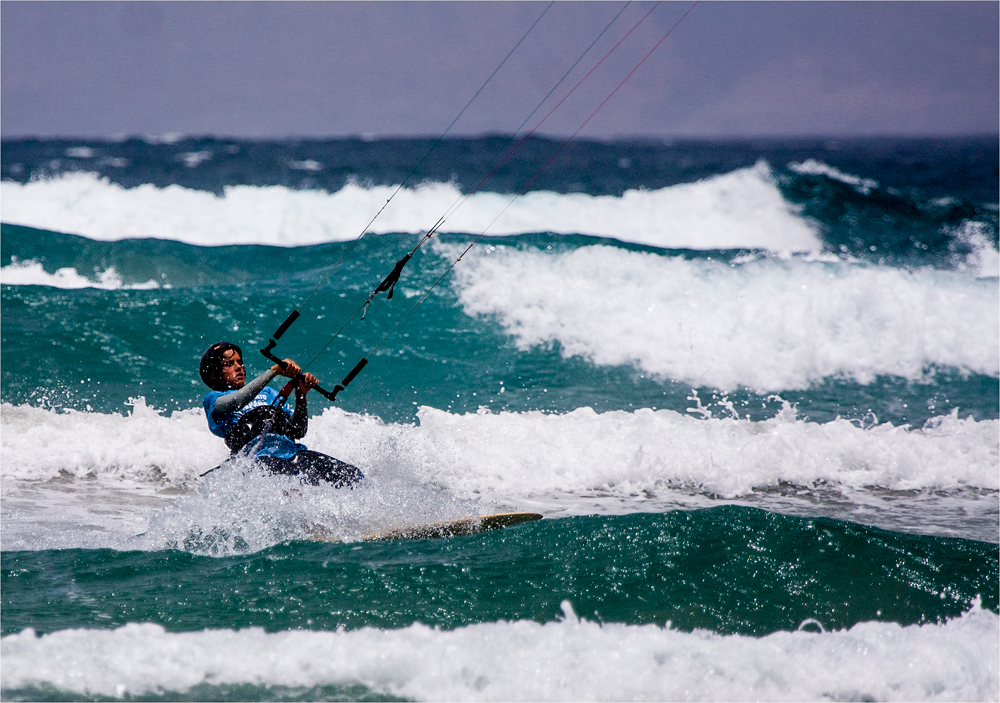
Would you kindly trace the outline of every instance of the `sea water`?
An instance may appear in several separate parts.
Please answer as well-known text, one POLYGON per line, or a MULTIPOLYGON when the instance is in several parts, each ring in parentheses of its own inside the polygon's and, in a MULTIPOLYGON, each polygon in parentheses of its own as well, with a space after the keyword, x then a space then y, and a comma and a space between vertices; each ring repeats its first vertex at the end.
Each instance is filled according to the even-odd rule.
POLYGON ((999 698, 1000 328, 997 139, 573 142, 532 181, 562 142, 530 138, 479 187, 513 140, 489 138, 266 141, 217 139, 19 140, 2 144, 2 352, 0 418, 2 473, 2 691, 7 700, 659 700, 670 699, 995 700, 999 698), (236 461, 206 427, 197 365, 203 349, 220 338, 241 344, 251 377, 270 365, 257 351, 296 308, 302 313, 276 346, 332 388, 365 356, 370 362, 334 403, 310 393, 308 446, 359 466, 367 478, 352 490, 310 485, 236 461), (539 511, 545 519, 492 533, 448 539, 370 543, 360 537, 375 530, 508 510, 539 511), (445 220, 407 263, 391 300, 381 293, 360 316, 366 296, 445 214, 445 220), (311 542, 318 528, 340 543, 311 542))

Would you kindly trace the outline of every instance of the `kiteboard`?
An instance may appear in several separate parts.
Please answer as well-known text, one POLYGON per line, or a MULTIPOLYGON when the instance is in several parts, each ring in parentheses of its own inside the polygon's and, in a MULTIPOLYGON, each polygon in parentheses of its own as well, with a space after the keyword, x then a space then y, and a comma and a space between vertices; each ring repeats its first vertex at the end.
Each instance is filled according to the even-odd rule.
MULTIPOLYGON (((376 531, 366 534, 359 539, 363 541, 383 541, 407 539, 424 539, 443 538, 476 534, 508 527, 527 522, 541 520, 542 514, 527 512, 509 512, 448 520, 419 525, 413 525, 376 531)), ((311 541, 344 542, 343 538, 331 534, 319 526, 315 526, 309 530, 311 541)))

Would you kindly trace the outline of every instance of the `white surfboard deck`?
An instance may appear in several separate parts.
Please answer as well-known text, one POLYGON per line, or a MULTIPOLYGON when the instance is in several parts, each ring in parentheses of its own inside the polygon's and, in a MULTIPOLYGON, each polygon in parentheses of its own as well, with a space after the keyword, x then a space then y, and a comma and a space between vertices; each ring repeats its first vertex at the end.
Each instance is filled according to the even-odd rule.
MULTIPOLYGON (((542 519, 542 514, 528 512, 510 512, 440 521, 421 525, 414 525, 371 532, 361 537, 360 541, 383 541, 405 539, 426 539, 451 537, 475 534, 508 527, 522 523, 542 519)), ((328 533, 322 526, 314 526, 310 531, 310 539, 314 541, 343 542, 342 538, 328 533)))

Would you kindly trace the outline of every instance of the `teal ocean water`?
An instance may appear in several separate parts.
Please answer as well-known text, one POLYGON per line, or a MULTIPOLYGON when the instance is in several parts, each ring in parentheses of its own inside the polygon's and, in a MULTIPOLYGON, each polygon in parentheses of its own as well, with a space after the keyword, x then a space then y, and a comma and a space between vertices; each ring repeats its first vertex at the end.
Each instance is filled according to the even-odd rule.
POLYGON ((478 189, 506 138, 446 139, 423 160, 432 140, 20 140, 2 142, 0 439, 2 454, 2 691, 7 700, 426 700, 673 699, 996 700, 999 696, 1000 316, 996 139, 573 142, 516 198, 562 143, 534 137, 478 189), (307 485, 235 461, 206 476, 229 452, 206 428, 197 363, 206 346, 223 338, 241 345, 252 375, 270 365, 257 351, 300 305, 302 314, 276 345, 332 388, 366 355, 370 362, 333 404, 312 393, 307 446, 360 466, 367 478, 353 490, 307 485), (436 540, 360 541, 370 531, 506 510, 539 511, 545 519, 492 533, 436 540), (360 320, 361 304, 393 266, 446 213, 446 221, 406 266, 390 300, 380 293, 360 320), (318 528, 343 542, 312 542, 318 528))

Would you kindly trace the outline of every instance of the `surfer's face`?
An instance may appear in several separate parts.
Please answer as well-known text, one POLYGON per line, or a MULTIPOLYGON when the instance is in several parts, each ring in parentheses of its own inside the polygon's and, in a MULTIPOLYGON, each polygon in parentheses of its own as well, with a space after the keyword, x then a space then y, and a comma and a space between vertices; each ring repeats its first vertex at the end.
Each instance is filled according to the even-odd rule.
POLYGON ((240 353, 234 349, 229 349, 223 352, 222 361, 222 375, 224 380, 231 388, 238 389, 244 385, 245 377, 245 371, 240 353))

